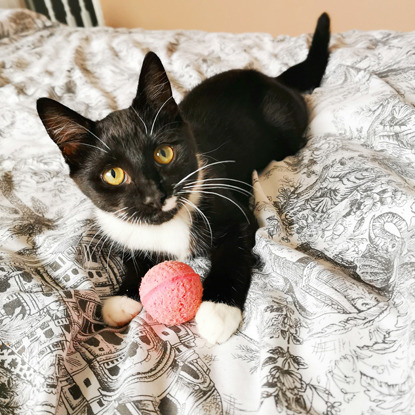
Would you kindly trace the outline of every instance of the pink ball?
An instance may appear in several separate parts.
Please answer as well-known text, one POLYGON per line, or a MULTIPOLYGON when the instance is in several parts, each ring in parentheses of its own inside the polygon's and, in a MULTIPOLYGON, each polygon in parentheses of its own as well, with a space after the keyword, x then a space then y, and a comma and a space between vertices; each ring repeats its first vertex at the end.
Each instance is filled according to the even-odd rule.
POLYGON ((203 290, 200 276, 188 265, 184 263, 176 261, 165 261, 155 266, 149 270, 143 278, 139 290, 140 297, 143 305, 146 310, 154 319, 163 324, 170 325, 174 325, 183 323, 193 319, 202 300, 202 294, 203 290))

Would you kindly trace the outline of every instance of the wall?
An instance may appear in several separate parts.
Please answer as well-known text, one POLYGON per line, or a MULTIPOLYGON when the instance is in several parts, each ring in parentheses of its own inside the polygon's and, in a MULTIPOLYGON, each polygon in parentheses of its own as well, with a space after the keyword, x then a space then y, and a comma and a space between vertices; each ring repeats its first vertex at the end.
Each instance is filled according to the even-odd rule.
POLYGON ((0 8, 18 8, 25 7, 24 0, 0 0, 0 8))
POLYGON ((313 31, 316 20, 323 10, 330 13, 332 20, 332 32, 338 32, 353 29, 369 30, 374 29, 386 29, 406 31, 415 30, 415 0, 409 0, 224 0, 101 0, 105 23, 110 26, 131 28, 140 27, 147 29, 194 29, 210 31, 243 32, 268 32, 274 35, 283 34, 298 35, 302 33, 313 31))

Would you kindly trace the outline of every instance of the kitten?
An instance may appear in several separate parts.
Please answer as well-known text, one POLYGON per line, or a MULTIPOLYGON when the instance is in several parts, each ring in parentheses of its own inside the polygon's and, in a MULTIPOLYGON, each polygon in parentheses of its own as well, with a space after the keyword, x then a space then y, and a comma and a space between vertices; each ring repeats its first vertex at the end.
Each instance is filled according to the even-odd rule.
POLYGON ((211 343, 225 342, 238 328, 250 283, 254 260, 253 249, 257 224, 248 206, 252 171, 262 169, 272 160, 280 160, 297 152, 306 143, 303 136, 308 120, 307 106, 300 92, 310 91, 319 86, 328 61, 329 17, 325 13, 320 16, 306 60, 292 67, 275 79, 254 70, 230 70, 206 80, 192 90, 178 106, 173 98, 170 82, 158 57, 152 51, 146 55, 142 67, 136 96, 129 108, 113 112, 101 120, 94 122, 51 99, 42 98, 37 101, 38 113, 49 135, 58 146, 70 170, 70 176, 95 206, 97 222, 105 234, 132 254, 125 262, 125 275, 118 295, 103 302, 103 319, 111 326, 125 326, 141 309, 138 288, 142 277, 154 264, 168 258, 184 261, 193 256, 204 255, 211 259, 211 268, 204 282, 203 301, 196 315, 196 321, 200 334, 211 343))

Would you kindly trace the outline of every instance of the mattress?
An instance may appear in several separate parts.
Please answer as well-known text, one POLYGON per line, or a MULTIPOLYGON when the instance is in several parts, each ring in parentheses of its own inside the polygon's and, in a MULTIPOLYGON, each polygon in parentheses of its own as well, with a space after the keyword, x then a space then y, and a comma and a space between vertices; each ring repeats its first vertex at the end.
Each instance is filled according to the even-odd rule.
MULTIPOLYGON (((191 415, 294 414, 332 415, 345 414, 415 414, 415 356, 415 32, 355 31, 333 34, 330 45, 331 57, 321 86, 305 97, 311 114, 306 145, 297 155, 273 163, 253 178, 254 194, 253 207, 259 224, 254 250, 261 260, 253 275, 241 327, 226 343, 212 346, 199 336, 194 320, 178 326, 159 325, 144 310, 123 328, 107 328, 101 317, 101 300, 118 291, 123 271, 121 257, 115 246, 101 235, 93 220, 92 205, 69 178, 68 169, 57 147, 48 137, 36 113, 36 99, 47 95, 92 119, 99 119, 114 110, 128 107, 134 97, 141 64, 149 49, 157 53, 167 70, 177 102, 204 78, 232 68, 254 68, 274 77, 305 58, 311 39, 310 33, 294 37, 255 33, 235 34, 192 31, 159 31, 100 28, 69 28, 26 10, 0 10, 0 414, 187 414, 191 415)), ((196 258, 189 263, 203 276, 209 266, 204 258, 196 258)))

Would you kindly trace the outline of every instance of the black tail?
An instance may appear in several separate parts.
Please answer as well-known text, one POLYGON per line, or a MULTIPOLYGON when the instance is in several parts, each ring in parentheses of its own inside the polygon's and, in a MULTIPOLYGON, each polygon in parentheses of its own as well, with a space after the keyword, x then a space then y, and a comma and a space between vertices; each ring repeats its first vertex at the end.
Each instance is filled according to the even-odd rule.
POLYGON ((276 79, 286 85, 302 92, 310 91, 319 86, 327 65, 329 56, 328 46, 330 39, 330 19, 327 13, 323 13, 319 18, 316 27, 312 40, 311 46, 306 60, 290 68, 280 75, 276 79))

